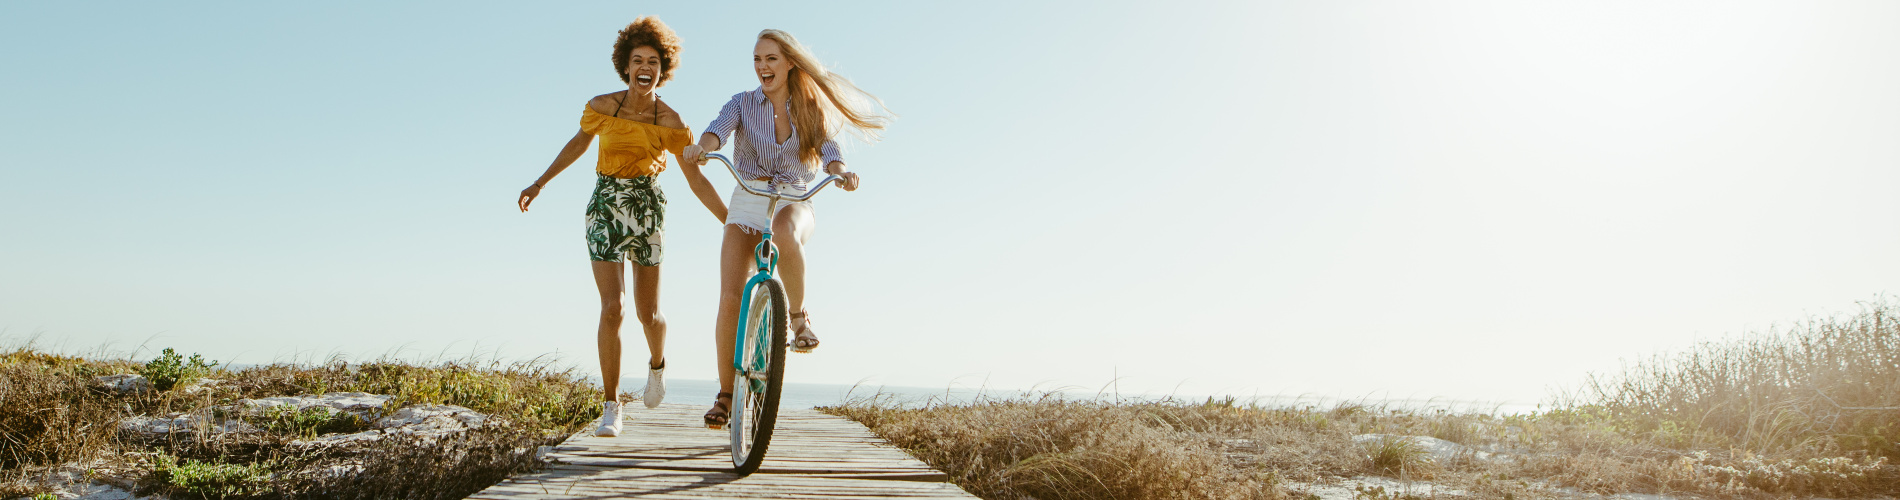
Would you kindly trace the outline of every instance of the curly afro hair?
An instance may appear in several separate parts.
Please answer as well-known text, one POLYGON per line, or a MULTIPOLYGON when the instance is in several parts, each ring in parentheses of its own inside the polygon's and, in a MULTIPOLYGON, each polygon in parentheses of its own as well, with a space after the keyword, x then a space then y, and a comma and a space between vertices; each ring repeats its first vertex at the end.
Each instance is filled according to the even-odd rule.
POLYGON ((681 48, 681 40, 675 32, 655 16, 640 17, 620 31, 613 50, 613 62, 617 74, 624 84, 628 82, 627 67, 629 55, 634 48, 642 46, 651 47, 659 53, 661 61, 659 74, 654 86, 658 87, 670 80, 672 72, 679 64, 681 48))

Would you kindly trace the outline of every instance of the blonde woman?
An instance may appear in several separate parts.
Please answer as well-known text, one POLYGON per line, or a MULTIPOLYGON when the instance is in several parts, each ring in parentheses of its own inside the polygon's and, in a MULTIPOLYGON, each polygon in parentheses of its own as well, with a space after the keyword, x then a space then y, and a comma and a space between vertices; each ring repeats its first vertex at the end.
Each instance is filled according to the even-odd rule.
MULTIPOLYGON (((666 319, 657 309, 666 199, 655 177, 666 169, 665 152, 680 153, 691 141, 690 131, 655 91, 669 81, 679 64, 681 48, 679 37, 656 17, 642 17, 620 31, 613 50, 613 66, 628 89, 594 97, 584 107, 579 129, 541 176, 518 196, 519 207, 524 213, 543 187, 584 153, 596 136, 602 138, 596 168, 596 185, 586 210, 588 247, 592 271, 601 302, 597 339, 603 387, 601 420, 595 435, 616 437, 622 429, 619 390, 621 350, 620 329, 623 320, 626 267, 632 267, 635 316, 643 328, 649 352, 647 383, 642 398, 648 408, 656 407, 664 397, 666 319), (634 265, 622 266, 627 259, 634 265)), ((690 168, 688 181, 695 191, 714 191, 709 182, 690 168)))
MULTIPOLYGON (((881 101, 860 89, 843 76, 830 72, 789 33, 768 28, 758 35, 752 62, 760 87, 734 95, 694 145, 687 146, 681 156, 684 164, 704 165, 706 152, 720 150, 731 138, 734 166, 744 182, 759 187, 773 185, 781 192, 797 195, 806 192, 815 180, 825 174, 842 176, 841 188, 852 192, 860 186, 859 176, 847 169, 835 139, 840 131, 850 130, 871 143, 890 120, 881 101)), ((811 202, 781 203, 776 213, 766 214, 768 199, 735 187, 726 211, 713 210, 726 223, 721 256, 721 293, 716 325, 716 365, 722 388, 730 389, 734 373, 730 365, 743 285, 752 271, 752 250, 760 241, 759 232, 770 229, 781 253, 777 268, 788 296, 794 352, 809 352, 820 344, 804 306, 806 246, 816 221, 811 202)), ((729 419, 731 393, 722 391, 704 419, 709 428, 722 428, 729 419)), ((701 201, 711 209, 715 203, 701 201)))

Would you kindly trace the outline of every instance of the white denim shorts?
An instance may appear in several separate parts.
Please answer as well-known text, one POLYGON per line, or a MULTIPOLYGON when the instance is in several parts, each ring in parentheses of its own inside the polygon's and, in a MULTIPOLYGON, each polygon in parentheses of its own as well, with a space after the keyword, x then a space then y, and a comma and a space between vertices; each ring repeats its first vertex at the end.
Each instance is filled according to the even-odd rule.
MULTIPOLYGON (((770 229, 771 217, 766 212, 771 202, 769 198, 751 193, 735 185, 728 203, 728 213, 725 223, 729 225, 738 225, 749 234, 757 234, 770 229)), ((797 202, 781 199, 778 204, 778 209, 782 210, 787 206, 795 204, 804 206, 815 216, 815 208, 810 201, 797 202)), ((781 185, 777 188, 784 194, 794 196, 804 195, 805 191, 793 186, 781 185)), ((769 180, 744 180, 745 185, 760 189, 765 189, 773 185, 769 180)))

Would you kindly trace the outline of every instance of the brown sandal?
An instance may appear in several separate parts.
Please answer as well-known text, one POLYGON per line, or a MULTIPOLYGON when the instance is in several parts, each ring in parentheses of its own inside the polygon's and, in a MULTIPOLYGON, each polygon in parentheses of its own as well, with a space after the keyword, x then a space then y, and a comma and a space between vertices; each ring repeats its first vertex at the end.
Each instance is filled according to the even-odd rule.
POLYGON ((716 395, 716 400, 713 408, 706 413, 703 418, 706 426, 710 429, 717 430, 723 429, 730 419, 730 402, 733 394, 729 392, 721 392, 716 395))
POLYGON ((818 347, 820 343, 814 332, 810 329, 811 319, 808 312, 801 311, 790 315, 791 319, 796 322, 801 318, 805 321, 795 324, 799 325, 795 329, 794 338, 791 344, 791 351, 799 353, 808 353, 818 347))

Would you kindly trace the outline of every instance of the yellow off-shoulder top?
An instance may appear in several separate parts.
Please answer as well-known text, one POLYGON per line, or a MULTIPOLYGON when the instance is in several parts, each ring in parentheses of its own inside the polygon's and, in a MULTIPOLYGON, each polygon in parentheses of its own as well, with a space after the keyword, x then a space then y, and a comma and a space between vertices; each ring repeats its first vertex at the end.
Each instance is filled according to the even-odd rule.
POLYGON ((601 114, 589 107, 584 107, 581 125, 583 131, 600 137, 596 172, 618 178, 633 178, 658 174, 666 169, 665 151, 678 156, 692 139, 689 128, 673 128, 601 114))

